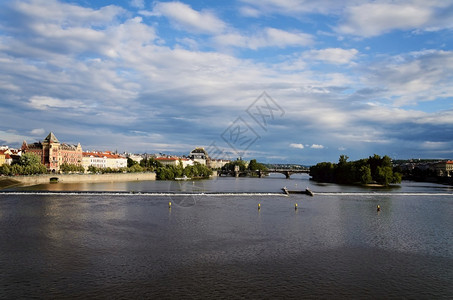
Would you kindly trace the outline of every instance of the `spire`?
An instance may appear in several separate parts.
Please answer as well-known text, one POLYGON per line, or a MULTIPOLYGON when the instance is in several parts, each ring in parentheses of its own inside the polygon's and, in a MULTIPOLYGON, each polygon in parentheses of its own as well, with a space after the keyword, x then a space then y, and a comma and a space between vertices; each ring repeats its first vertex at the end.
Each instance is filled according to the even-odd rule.
POLYGON ((50 143, 50 142, 55 143, 59 143, 58 139, 57 139, 53 133, 54 132, 50 132, 48 136, 44 139, 44 141, 50 143))
POLYGON ((24 139, 21 149, 22 150, 27 150, 28 149, 28 145, 24 139))

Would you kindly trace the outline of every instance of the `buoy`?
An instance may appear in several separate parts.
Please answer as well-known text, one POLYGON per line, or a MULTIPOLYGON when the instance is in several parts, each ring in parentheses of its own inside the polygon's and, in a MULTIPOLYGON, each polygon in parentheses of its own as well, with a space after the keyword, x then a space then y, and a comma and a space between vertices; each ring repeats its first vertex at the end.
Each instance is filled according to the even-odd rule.
POLYGON ((260 210, 261 206, 260 202, 258 205, 258 210, 260 210))
POLYGON ((168 207, 171 208, 172 204, 173 203, 169 202, 168 207))
POLYGON ((379 213, 380 209, 380 205, 377 205, 377 210, 379 213))
POLYGON ((299 209, 298 208, 298 204, 296 202, 295 204, 295 210, 299 209))

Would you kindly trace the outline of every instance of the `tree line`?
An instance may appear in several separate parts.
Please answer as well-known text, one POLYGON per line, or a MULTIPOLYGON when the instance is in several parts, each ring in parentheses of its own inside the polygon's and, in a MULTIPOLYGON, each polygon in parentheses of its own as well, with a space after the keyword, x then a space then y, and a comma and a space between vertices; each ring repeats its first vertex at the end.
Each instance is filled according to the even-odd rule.
POLYGON ((337 164, 329 162, 325 162, 319 163, 314 166, 310 167, 310 175, 314 181, 346 184, 354 184, 358 183, 363 184, 367 184, 374 183, 386 186, 401 182, 402 176, 400 173, 394 171, 390 157, 386 156, 382 157, 376 154, 368 158, 355 161, 348 162, 349 156, 341 155, 337 164))
POLYGON ((32 153, 26 153, 21 155, 18 161, 13 163, 12 165, 4 164, 0 166, 0 174, 9 176, 14 175, 24 175, 43 174, 47 173, 47 169, 41 162, 40 158, 36 155, 32 153))
POLYGON ((255 159, 250 160, 250 161, 247 165, 247 162, 239 159, 238 160, 230 162, 226 164, 222 167, 222 171, 233 172, 234 172, 237 165, 239 169, 242 172, 249 171, 251 176, 258 176, 258 172, 261 171, 265 171, 269 169, 264 165, 265 164, 260 163, 255 159))

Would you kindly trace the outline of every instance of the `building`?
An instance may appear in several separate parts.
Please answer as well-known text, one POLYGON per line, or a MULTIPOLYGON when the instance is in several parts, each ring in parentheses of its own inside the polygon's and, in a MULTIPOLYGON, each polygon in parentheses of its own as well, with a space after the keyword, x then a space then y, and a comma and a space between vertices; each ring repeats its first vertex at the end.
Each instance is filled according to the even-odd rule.
POLYGON ((103 155, 99 153, 95 152, 83 152, 82 165, 84 168, 86 172, 90 166, 92 166, 98 168, 106 168, 107 164, 107 158, 103 155))
POLYGON ((189 157, 191 159, 195 162, 197 162, 203 165, 207 165, 207 161, 209 160, 209 157, 207 153, 204 148, 200 147, 198 148, 196 148, 190 152, 189 157))
POLYGON ((126 156, 134 161, 137 161, 135 162, 139 163, 143 160, 143 156, 142 155, 132 154, 126 154, 126 156))
POLYGON ((33 153, 40 157, 42 164, 46 166, 48 171, 54 172, 58 172, 60 170, 60 166, 65 163, 67 164, 82 165, 82 148, 80 144, 74 145, 64 143, 60 143, 54 134, 51 131, 48 136, 41 142, 37 142, 32 144, 27 144, 25 140, 21 147, 22 153, 33 153))
POLYGON ((5 152, 8 150, 0 150, 0 166, 4 164, 6 164, 6 155, 8 155, 8 156, 10 155, 5 152))
POLYGON ((181 161, 183 168, 184 168, 190 165, 193 165, 193 161, 190 160, 186 158, 172 157, 156 157, 155 160, 165 166, 168 165, 175 166, 179 166, 181 161))
POLYGON ((212 169, 220 169, 225 165, 230 162, 229 160, 219 159, 210 159, 206 162, 208 162, 208 167, 212 169))
POLYGON ((117 154, 113 154, 109 151, 104 152, 83 152, 82 165, 86 171, 91 166, 98 168, 105 168, 116 169, 127 168, 127 158, 117 154))
POLYGON ((107 164, 107 168, 116 169, 127 168, 127 158, 123 156, 117 154, 113 154, 110 152, 104 152, 104 154, 106 158, 107 164))
POLYGON ((453 161, 443 161, 433 164, 431 168, 435 171, 437 176, 444 177, 452 177, 453 175, 453 161))

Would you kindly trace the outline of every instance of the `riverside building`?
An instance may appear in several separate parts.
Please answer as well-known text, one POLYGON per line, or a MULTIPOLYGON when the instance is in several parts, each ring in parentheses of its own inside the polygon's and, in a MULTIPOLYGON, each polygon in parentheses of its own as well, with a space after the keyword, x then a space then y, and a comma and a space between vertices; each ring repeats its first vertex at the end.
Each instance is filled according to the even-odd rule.
POLYGON ((42 164, 46 166, 48 171, 53 172, 57 172, 60 170, 60 166, 65 163, 77 165, 81 165, 82 161, 82 148, 80 144, 74 145, 64 143, 60 143, 54 134, 51 131, 48 136, 41 142, 36 142, 32 144, 28 144, 24 141, 21 148, 22 153, 33 153, 41 158, 42 164))

